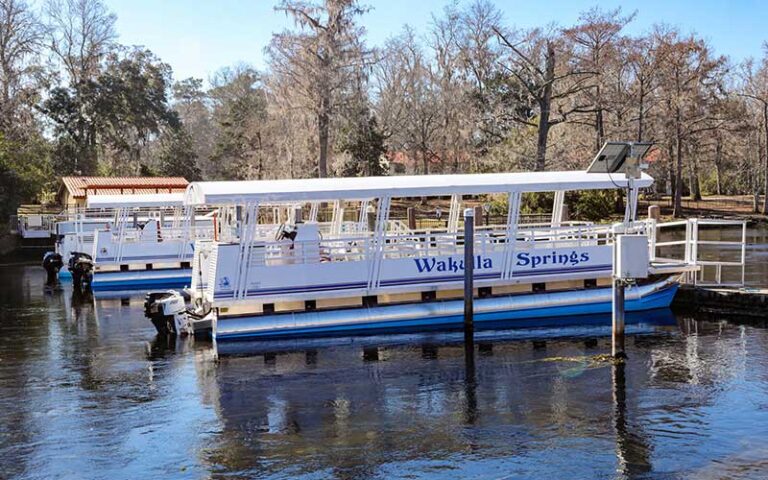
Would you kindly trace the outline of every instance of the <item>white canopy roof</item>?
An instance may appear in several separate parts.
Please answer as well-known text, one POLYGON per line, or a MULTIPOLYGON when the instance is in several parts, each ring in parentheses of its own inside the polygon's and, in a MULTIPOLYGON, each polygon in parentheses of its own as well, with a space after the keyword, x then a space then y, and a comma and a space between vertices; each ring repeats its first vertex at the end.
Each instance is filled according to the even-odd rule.
POLYGON ((88 195, 86 208, 113 208, 150 207, 166 207, 179 206, 183 205, 184 197, 184 193, 157 193, 153 194, 140 194, 106 195, 88 195))
MULTIPOLYGON (((533 172, 511 173, 369 177, 359 177, 247 181, 192 182, 187 188, 184 201, 188 205, 203 205, 243 204, 256 201, 261 203, 303 201, 324 201, 340 199, 370 199, 384 196, 399 197, 466 195, 519 191, 524 192, 543 192, 565 190, 611 189, 624 188, 627 182, 624 174, 601 174, 578 171, 561 171, 557 172, 533 172)), ((653 178, 645 174, 635 183, 639 187, 649 187, 653 182, 653 178)))

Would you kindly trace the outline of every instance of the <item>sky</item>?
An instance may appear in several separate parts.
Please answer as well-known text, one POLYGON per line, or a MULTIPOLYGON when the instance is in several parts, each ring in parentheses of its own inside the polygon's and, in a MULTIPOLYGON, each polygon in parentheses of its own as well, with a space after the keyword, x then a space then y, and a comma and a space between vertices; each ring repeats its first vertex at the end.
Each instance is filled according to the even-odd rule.
MULTIPOLYGON (((278 0, 104 0, 117 17, 116 27, 122 44, 146 46, 172 67, 176 79, 191 77, 207 79, 220 68, 240 63, 246 63, 261 69, 265 67, 265 49, 273 33, 290 26, 290 22, 283 14, 273 11, 278 0)), ((524 28, 554 23, 564 26, 575 25, 581 12, 597 5, 605 9, 621 6, 626 14, 637 10, 637 18, 626 28, 629 34, 642 34, 657 22, 677 26, 684 32, 697 33, 709 42, 717 53, 727 55, 738 62, 748 57, 762 57, 762 45, 768 38, 768 1, 752 0, 608 0, 604 1, 562 0, 493 0, 502 12, 507 25, 524 28)), ((438 15, 450 1, 430 0, 362 0, 374 9, 360 19, 367 31, 367 40, 370 45, 381 45, 391 36, 398 34, 406 23, 422 34, 430 27, 433 14, 438 15)))

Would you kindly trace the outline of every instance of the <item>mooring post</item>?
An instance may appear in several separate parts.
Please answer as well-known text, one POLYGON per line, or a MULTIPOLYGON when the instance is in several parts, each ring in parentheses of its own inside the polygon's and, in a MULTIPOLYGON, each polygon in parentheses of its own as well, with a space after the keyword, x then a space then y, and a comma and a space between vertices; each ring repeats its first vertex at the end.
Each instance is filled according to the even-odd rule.
POLYGON ((626 358, 625 349, 625 284, 622 279, 614 277, 612 291, 613 292, 612 299, 612 356, 615 358, 626 358))
POLYGON ((474 209, 468 208, 464 210, 464 324, 465 342, 468 340, 473 342, 474 339, 473 334, 474 327, 473 322, 473 294, 474 288, 473 284, 474 258, 474 209))

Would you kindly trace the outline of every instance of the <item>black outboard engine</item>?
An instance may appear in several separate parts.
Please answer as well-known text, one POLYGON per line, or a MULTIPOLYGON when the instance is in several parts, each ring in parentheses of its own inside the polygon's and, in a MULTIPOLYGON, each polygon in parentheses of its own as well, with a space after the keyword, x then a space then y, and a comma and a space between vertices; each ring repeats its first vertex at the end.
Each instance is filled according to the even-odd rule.
POLYGON ((47 274, 47 284, 51 285, 56 283, 58 279, 58 274, 60 270, 64 265, 62 257, 60 254, 53 252, 46 252, 43 259, 42 265, 47 274))
POLYGON ((74 288, 89 290, 93 277, 93 268, 94 264, 91 256, 82 252, 72 252, 68 264, 68 268, 72 275, 74 288))

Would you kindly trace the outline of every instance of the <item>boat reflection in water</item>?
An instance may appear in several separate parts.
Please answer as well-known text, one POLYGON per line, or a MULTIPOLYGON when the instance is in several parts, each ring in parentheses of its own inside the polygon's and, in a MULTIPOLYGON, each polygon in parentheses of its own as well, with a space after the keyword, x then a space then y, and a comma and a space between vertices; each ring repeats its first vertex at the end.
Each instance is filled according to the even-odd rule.
MULTIPOLYGON (((475 345, 465 349, 462 332, 262 341, 226 342, 218 345, 219 362, 215 365, 198 353, 201 388, 222 421, 222 432, 201 455, 217 469, 265 475, 352 478, 403 476, 405 467, 416 476, 468 476, 485 471, 550 474, 572 470, 572 462, 583 462, 579 470, 586 472, 609 462, 628 475, 651 470, 652 445, 631 412, 638 406, 627 390, 647 382, 652 373, 640 358, 649 356, 649 351, 632 352, 634 362, 618 366, 600 353, 609 351, 610 316, 573 319, 573 327, 504 329, 502 324, 476 332, 475 345), (554 443, 585 451, 583 459, 559 455, 554 443)), ((628 332, 637 338, 662 338, 678 328, 675 318, 668 309, 628 316, 628 332)))

